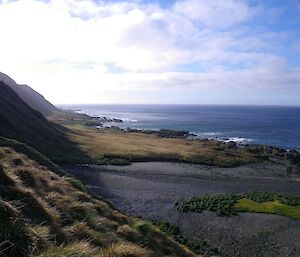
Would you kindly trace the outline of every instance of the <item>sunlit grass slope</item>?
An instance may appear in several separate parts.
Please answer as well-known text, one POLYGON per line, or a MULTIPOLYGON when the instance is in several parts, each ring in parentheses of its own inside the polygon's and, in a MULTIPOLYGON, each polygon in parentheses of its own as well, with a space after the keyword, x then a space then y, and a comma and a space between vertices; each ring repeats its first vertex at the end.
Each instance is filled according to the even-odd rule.
POLYGON ((67 176, 54 164, 46 158, 38 157, 37 153, 31 147, 21 153, 15 151, 13 147, 0 146, 0 256, 21 257, 33 256, 38 257, 120 257, 173 256, 197 256, 183 246, 174 241, 154 226, 147 230, 141 229, 143 221, 128 217, 113 208, 101 198, 90 194, 80 182, 72 177, 67 176))

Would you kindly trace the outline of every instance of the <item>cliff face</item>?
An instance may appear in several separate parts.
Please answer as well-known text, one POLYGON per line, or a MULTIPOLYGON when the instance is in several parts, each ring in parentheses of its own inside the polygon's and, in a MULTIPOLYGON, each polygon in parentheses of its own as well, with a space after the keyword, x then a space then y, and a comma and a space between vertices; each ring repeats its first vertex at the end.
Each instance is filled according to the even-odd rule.
POLYGON ((46 116, 50 115, 53 112, 57 110, 57 108, 48 101, 40 94, 27 85, 21 85, 17 84, 14 80, 7 75, 3 73, 0 72, 0 80, 9 86, 19 95, 21 99, 25 102, 32 108, 35 110, 37 110, 46 116))

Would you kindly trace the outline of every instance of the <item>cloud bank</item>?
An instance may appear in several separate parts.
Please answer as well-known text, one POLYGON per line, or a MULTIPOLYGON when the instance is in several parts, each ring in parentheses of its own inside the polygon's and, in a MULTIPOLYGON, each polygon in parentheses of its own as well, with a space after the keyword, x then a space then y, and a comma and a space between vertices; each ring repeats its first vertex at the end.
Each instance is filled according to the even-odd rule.
POLYGON ((80 102, 97 101, 105 91, 136 90, 142 91, 165 90, 207 90, 274 91, 300 93, 300 67, 290 65, 288 57, 283 54, 287 38, 292 31, 280 31, 272 29, 272 23, 277 20, 276 14, 280 13, 276 7, 265 6, 258 1, 254 4, 243 0, 186 0, 176 1, 166 7, 141 1, 122 1, 116 2, 84 0, 50 0, 46 1, 28 0, 11 1, 4 0, 0 2, 0 69, 17 79, 21 83, 28 83, 55 102, 61 102, 65 98, 69 102, 80 102))

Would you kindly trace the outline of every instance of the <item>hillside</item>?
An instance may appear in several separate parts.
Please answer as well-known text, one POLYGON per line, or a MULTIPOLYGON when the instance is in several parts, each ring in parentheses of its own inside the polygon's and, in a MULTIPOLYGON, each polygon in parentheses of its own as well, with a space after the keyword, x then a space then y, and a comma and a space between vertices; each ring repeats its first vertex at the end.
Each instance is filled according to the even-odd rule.
POLYGON ((59 126, 48 121, 38 111, 34 110, 29 106, 7 85, 0 81, 0 136, 21 141, 33 147, 48 157, 53 161, 58 162, 82 162, 90 160, 86 155, 77 148, 75 143, 69 140, 65 134, 66 129, 59 126))
POLYGON ((40 94, 27 85, 21 85, 17 84, 14 80, 7 75, 3 73, 0 72, 0 80, 11 87, 23 100, 25 102, 32 108, 39 111, 40 112, 44 115, 46 116, 57 110, 55 106, 53 105, 48 101, 40 94))
POLYGON ((13 147, 3 147, 4 138, 0 144, 0 256, 23 257, 109 257, 153 257, 174 256, 190 257, 197 256, 160 231, 157 227, 141 220, 128 217, 113 208, 102 199, 89 193, 81 183, 72 177, 57 175, 59 168, 35 151, 22 144, 23 153, 17 152, 13 149, 21 148, 19 143, 8 142, 13 147), (34 155, 38 160, 33 159, 34 155), (27 155, 22 154, 27 151, 27 155))

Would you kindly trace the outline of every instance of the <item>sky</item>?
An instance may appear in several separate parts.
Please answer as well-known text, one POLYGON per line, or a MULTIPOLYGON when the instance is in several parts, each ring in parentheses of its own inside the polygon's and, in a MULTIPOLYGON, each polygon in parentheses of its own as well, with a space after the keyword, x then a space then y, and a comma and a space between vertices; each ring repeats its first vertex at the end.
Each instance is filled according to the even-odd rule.
POLYGON ((21 84, 28 84, 55 104, 93 103, 170 104, 242 104, 265 105, 300 105, 300 0, 126 0, 98 1, 92 0, 0 0, 0 71, 6 73, 21 84))

